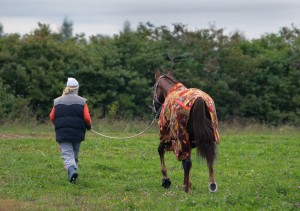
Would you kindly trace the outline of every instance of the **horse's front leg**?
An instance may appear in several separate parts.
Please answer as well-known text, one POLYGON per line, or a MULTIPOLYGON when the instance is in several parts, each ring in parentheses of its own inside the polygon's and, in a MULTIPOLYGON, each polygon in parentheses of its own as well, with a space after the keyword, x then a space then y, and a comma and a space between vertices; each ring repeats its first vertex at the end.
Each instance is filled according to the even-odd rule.
POLYGON ((171 184, 171 182, 168 176, 167 175, 167 171, 164 158, 165 150, 166 145, 165 144, 161 142, 159 145, 158 149, 159 157, 160 155, 161 168, 161 172, 163 177, 162 180, 162 186, 165 188, 169 188, 171 184))
POLYGON ((190 191, 191 187, 190 171, 192 166, 192 162, 190 158, 190 156, 188 156, 184 161, 183 159, 182 164, 184 171, 184 181, 183 188, 184 186, 184 191, 188 193, 190 191))
POLYGON ((216 192, 218 188, 217 183, 215 181, 214 174, 213 161, 209 161, 211 162, 208 162, 209 174, 209 191, 212 192, 216 192))

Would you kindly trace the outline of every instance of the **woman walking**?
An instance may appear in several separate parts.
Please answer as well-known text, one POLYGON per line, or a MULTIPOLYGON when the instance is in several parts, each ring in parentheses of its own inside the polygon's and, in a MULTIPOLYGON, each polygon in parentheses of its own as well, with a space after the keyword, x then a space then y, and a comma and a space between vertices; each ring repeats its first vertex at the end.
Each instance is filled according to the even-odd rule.
POLYGON ((53 123, 55 127, 56 141, 59 143, 62 160, 63 160, 65 169, 68 171, 68 178, 71 183, 76 183, 78 175, 78 158, 81 142, 85 140, 85 136, 86 130, 91 130, 92 123, 86 99, 78 95, 79 85, 78 81, 74 78, 68 78, 67 85, 63 92, 62 96, 59 97, 54 100, 54 105, 50 114, 50 119, 53 123))

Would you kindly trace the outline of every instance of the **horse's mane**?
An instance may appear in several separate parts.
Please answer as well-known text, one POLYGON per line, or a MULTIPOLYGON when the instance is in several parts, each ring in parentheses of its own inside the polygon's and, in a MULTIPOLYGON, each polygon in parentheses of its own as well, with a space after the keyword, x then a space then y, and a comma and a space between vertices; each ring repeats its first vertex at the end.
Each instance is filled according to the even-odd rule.
POLYGON ((173 77, 167 74, 166 74, 162 76, 164 77, 162 78, 165 78, 175 83, 178 83, 178 81, 173 77))

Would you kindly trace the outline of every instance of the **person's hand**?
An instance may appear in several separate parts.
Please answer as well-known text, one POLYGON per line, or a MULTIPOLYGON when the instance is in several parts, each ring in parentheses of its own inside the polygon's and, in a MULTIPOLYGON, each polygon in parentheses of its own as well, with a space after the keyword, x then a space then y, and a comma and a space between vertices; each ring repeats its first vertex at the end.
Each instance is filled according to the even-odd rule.
POLYGON ((86 129, 89 130, 91 130, 92 126, 93 125, 86 125, 86 129))

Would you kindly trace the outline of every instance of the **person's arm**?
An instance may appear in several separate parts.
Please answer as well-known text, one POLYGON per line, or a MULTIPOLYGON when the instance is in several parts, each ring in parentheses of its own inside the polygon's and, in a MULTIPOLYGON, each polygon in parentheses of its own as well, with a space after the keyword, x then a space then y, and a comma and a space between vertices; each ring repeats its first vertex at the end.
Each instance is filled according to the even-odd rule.
POLYGON ((54 125, 55 110, 55 107, 53 107, 49 115, 50 119, 54 125))
POLYGON ((89 109, 87 103, 84 105, 83 114, 84 119, 87 129, 90 130, 92 125, 92 121, 90 116, 89 109))

